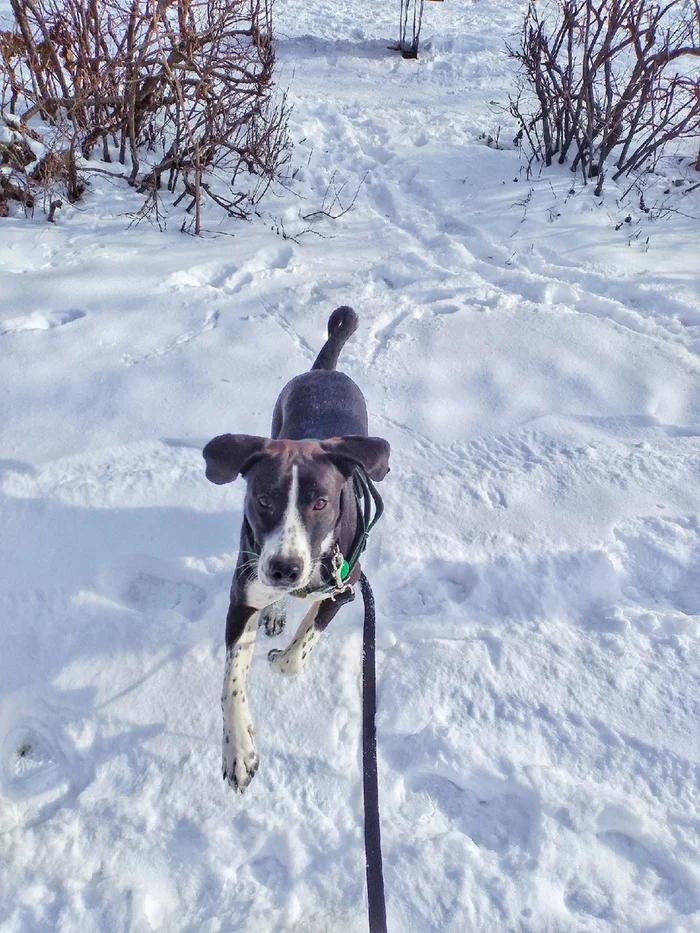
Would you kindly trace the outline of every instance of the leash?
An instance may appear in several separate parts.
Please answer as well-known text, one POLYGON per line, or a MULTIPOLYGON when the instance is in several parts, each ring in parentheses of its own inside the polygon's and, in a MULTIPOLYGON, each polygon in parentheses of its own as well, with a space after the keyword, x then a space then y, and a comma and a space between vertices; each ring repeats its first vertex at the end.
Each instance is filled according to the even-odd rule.
MULTIPOLYGON (((368 899, 369 933, 387 933, 379 807, 376 738, 376 687, 375 636, 376 620, 374 595, 366 575, 362 571, 359 578, 364 604, 362 692, 363 711, 362 742, 365 858, 368 899)), ((348 555, 345 559, 338 546, 332 560, 331 579, 317 588, 293 591, 291 595, 298 597, 323 594, 336 599, 349 591, 352 599, 352 585, 345 583, 365 549, 370 532, 383 514, 384 506, 380 495, 363 469, 359 467, 353 473, 353 490, 358 509, 358 530, 348 555)), ((245 550, 252 558, 259 557, 259 551, 250 528, 244 520, 245 550)))
POLYGON ((387 933, 379 810, 376 729, 375 603, 373 592, 363 571, 360 576, 360 583, 364 605, 362 694, 363 698, 363 726, 362 731, 363 767, 364 830, 369 921, 369 933, 387 933))

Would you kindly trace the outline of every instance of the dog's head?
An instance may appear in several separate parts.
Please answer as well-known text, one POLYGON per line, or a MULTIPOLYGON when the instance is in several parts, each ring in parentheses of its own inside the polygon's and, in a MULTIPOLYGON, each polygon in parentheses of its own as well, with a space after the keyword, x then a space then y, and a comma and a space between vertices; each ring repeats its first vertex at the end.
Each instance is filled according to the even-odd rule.
POLYGON ((379 437, 347 436, 318 441, 271 440, 255 436, 226 434, 215 438, 204 447, 207 479, 217 484, 231 483, 241 474, 247 481, 245 514, 260 552, 257 574, 261 583, 283 594, 307 586, 322 557, 330 551, 336 542, 341 515, 341 493, 356 467, 361 466, 373 481, 383 480, 389 469, 389 443, 379 437))

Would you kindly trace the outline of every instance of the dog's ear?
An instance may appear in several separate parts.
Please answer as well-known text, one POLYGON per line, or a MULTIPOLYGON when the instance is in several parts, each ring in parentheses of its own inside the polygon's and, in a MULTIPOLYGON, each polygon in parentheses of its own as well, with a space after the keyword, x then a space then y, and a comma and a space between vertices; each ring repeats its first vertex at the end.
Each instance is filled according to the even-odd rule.
POLYGON ((216 437, 207 444, 203 451, 203 456, 206 462, 206 477, 215 484, 226 484, 234 481, 239 474, 243 475, 264 452, 269 441, 263 437, 244 435, 225 434, 216 437))
POLYGON ((344 475, 349 478, 357 465, 361 466, 372 481, 381 481, 389 471, 390 444, 382 438, 351 435, 321 441, 321 447, 329 456, 344 475))

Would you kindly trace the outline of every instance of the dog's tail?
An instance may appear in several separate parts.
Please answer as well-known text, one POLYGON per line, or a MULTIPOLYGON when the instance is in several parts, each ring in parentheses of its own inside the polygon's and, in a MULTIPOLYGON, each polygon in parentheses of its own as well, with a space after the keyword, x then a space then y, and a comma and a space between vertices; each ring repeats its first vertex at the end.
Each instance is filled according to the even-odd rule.
POLYGON ((312 370, 324 370, 331 371, 335 370, 341 350, 348 339, 356 330, 358 326, 358 317, 354 310, 347 306, 341 306, 332 312, 328 322, 328 338, 312 367, 312 370))

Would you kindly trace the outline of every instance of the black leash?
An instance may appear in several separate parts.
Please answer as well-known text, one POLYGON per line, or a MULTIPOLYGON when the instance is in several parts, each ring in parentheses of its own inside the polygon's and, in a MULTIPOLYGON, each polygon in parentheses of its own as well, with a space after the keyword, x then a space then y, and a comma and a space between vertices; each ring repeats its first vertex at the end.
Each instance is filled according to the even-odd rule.
MULTIPOLYGON (((375 606, 373 591, 363 571, 359 578, 364 604, 363 650, 363 726, 362 730, 363 768, 364 828, 369 921, 369 933, 387 933, 380 827, 376 738, 375 606)), ((342 583, 352 572, 365 549, 370 532, 383 514, 384 508, 381 497, 364 470, 358 467, 353 474, 353 489, 358 508, 358 528, 356 536, 339 577, 311 590, 305 589, 291 592, 293 596, 302 597, 312 594, 334 594, 337 599, 344 590, 342 583)), ((252 559, 259 557, 259 552, 250 527, 245 523, 245 550, 252 559)), ((344 557, 337 548, 340 558, 344 557)))
POLYGON ((383 933, 387 932, 380 827, 376 735, 375 607, 373 592, 363 571, 360 576, 364 607, 363 648, 363 725, 362 733, 363 763, 364 828, 369 919, 369 933, 383 933))

